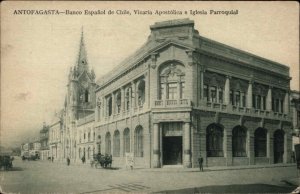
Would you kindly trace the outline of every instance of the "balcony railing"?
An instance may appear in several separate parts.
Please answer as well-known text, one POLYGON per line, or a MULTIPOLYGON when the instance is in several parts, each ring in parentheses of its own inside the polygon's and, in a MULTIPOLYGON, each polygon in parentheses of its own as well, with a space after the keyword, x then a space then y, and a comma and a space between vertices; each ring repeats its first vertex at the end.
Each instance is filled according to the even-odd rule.
POLYGON ((284 119, 288 118, 288 114, 284 113, 275 112, 267 110, 256 109, 245 107, 241 107, 233 105, 227 105, 218 103, 210 102, 206 102, 206 107, 204 107, 205 109, 218 110, 226 112, 233 112, 251 115, 254 116, 267 117, 280 118, 284 119))
POLYGON ((191 102, 187 99, 179 99, 175 100, 168 99, 164 100, 155 100, 154 103, 154 107, 182 107, 191 106, 191 102))

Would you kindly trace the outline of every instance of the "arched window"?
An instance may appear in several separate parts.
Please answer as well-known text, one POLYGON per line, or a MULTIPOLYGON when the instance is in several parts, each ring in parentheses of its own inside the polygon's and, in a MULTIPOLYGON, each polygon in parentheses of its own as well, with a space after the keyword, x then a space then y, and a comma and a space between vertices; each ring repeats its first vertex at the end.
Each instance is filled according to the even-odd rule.
POLYGON ((111 153, 111 136, 109 132, 107 132, 105 139, 105 153, 110 155, 111 153))
POLYGON ((82 156, 81 149, 80 147, 78 152, 80 153, 78 154, 80 159, 82 156))
POLYGON ((223 127, 220 125, 216 124, 212 124, 207 127, 206 143, 207 141, 207 156, 210 157, 223 157, 223 127))
POLYGON ((121 92, 118 92, 116 95, 116 107, 117 113, 120 113, 121 111, 121 92))
POLYGON ((125 99, 126 107, 126 111, 129 111, 130 109, 130 97, 131 87, 128 87, 126 90, 125 99))
POLYGON ((88 142, 90 142, 90 132, 88 132, 88 142))
POLYGON ((113 150, 113 154, 115 157, 119 157, 120 155, 120 134, 118 130, 117 129, 114 133, 114 138, 113 143, 114 141, 113 150))
POLYGON ((184 92, 185 74, 185 70, 183 65, 177 62, 172 62, 174 63, 169 63, 161 66, 159 71, 160 75, 160 99, 179 99, 184 97, 184 92))
POLYGON ((145 101, 145 82, 146 81, 142 80, 139 82, 138 89, 138 106, 141 107, 142 107, 145 101))
POLYGON ((204 75, 204 81, 203 94, 203 98, 209 102, 219 103, 223 103, 223 97, 224 89, 225 77, 217 74, 216 73, 212 73, 206 72, 204 75))
POLYGON ((137 157, 143 157, 143 128, 140 126, 138 126, 135 131, 134 138, 135 138, 134 141, 135 139, 134 148, 134 156, 137 157))
POLYGON ((127 127, 124 131, 123 135, 124 141, 123 140, 124 144, 124 150, 123 148, 124 152, 124 156, 126 152, 127 153, 130 153, 130 131, 127 127))
POLYGON ((233 128, 232 135, 232 145, 233 157, 245 157, 247 156, 246 151, 246 139, 247 135, 246 133, 246 129, 240 126, 235 126, 237 127, 233 128))
POLYGON ((111 116, 112 114, 112 99, 110 96, 108 99, 108 116, 111 116))
POLYGON ((83 155, 85 158, 86 154, 86 151, 84 147, 83 151, 83 155))
POLYGON ((284 131, 282 130, 276 130, 274 133, 274 163, 281 163, 283 162, 284 148, 284 131))
POLYGON ((267 148, 266 144, 267 138, 267 133, 266 129, 262 128, 257 128, 255 131, 254 137, 255 141, 254 145, 255 147, 255 157, 266 157, 267 153, 266 152, 267 148))
POLYGON ((88 159, 90 159, 90 147, 88 147, 87 156, 88 159))

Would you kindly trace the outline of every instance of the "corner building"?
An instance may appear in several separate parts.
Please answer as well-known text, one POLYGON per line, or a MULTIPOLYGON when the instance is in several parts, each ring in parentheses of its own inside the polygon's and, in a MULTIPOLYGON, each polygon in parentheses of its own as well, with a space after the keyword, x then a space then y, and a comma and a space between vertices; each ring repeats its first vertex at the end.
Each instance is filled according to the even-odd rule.
POLYGON ((197 167, 199 155, 203 157, 205 166, 221 166, 289 163, 291 159, 292 140, 291 136, 292 126, 289 105, 290 80, 288 67, 203 37, 199 33, 194 27, 194 21, 187 19, 181 19, 155 23, 150 27, 151 33, 146 43, 131 56, 105 76, 97 81, 95 119, 94 123, 98 152, 112 154, 115 166, 125 166, 125 153, 129 152, 134 153, 135 166, 155 168, 171 165, 180 165, 186 167, 197 167))

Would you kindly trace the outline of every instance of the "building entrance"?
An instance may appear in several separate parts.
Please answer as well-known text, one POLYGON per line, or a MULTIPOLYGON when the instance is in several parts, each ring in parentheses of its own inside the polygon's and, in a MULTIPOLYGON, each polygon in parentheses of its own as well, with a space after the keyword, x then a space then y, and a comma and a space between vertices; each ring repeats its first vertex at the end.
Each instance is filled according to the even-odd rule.
POLYGON ((283 162, 284 146, 284 132, 281 130, 277 130, 274 134, 274 163, 281 163, 283 162))
POLYGON ((178 122, 171 122, 169 123, 163 123, 162 126, 163 135, 162 138, 162 164, 165 165, 182 165, 182 152, 183 148, 182 141, 182 123, 178 122))
POLYGON ((169 137, 163 137, 163 165, 181 165, 182 163, 182 136, 173 136, 169 137))

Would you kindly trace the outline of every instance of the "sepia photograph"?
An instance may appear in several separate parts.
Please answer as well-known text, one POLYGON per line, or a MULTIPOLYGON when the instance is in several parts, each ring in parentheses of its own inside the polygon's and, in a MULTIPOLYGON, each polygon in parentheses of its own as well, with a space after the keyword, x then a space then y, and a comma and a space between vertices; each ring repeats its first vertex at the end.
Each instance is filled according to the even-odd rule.
POLYGON ((300 193, 300 117, 299 60, 299 4, 295 2, 238 2, 150 1, 146 2, 130 1, 104 2, 88 1, 6 1, 1 3, 1 68, 0 193, 206 193, 300 193))

